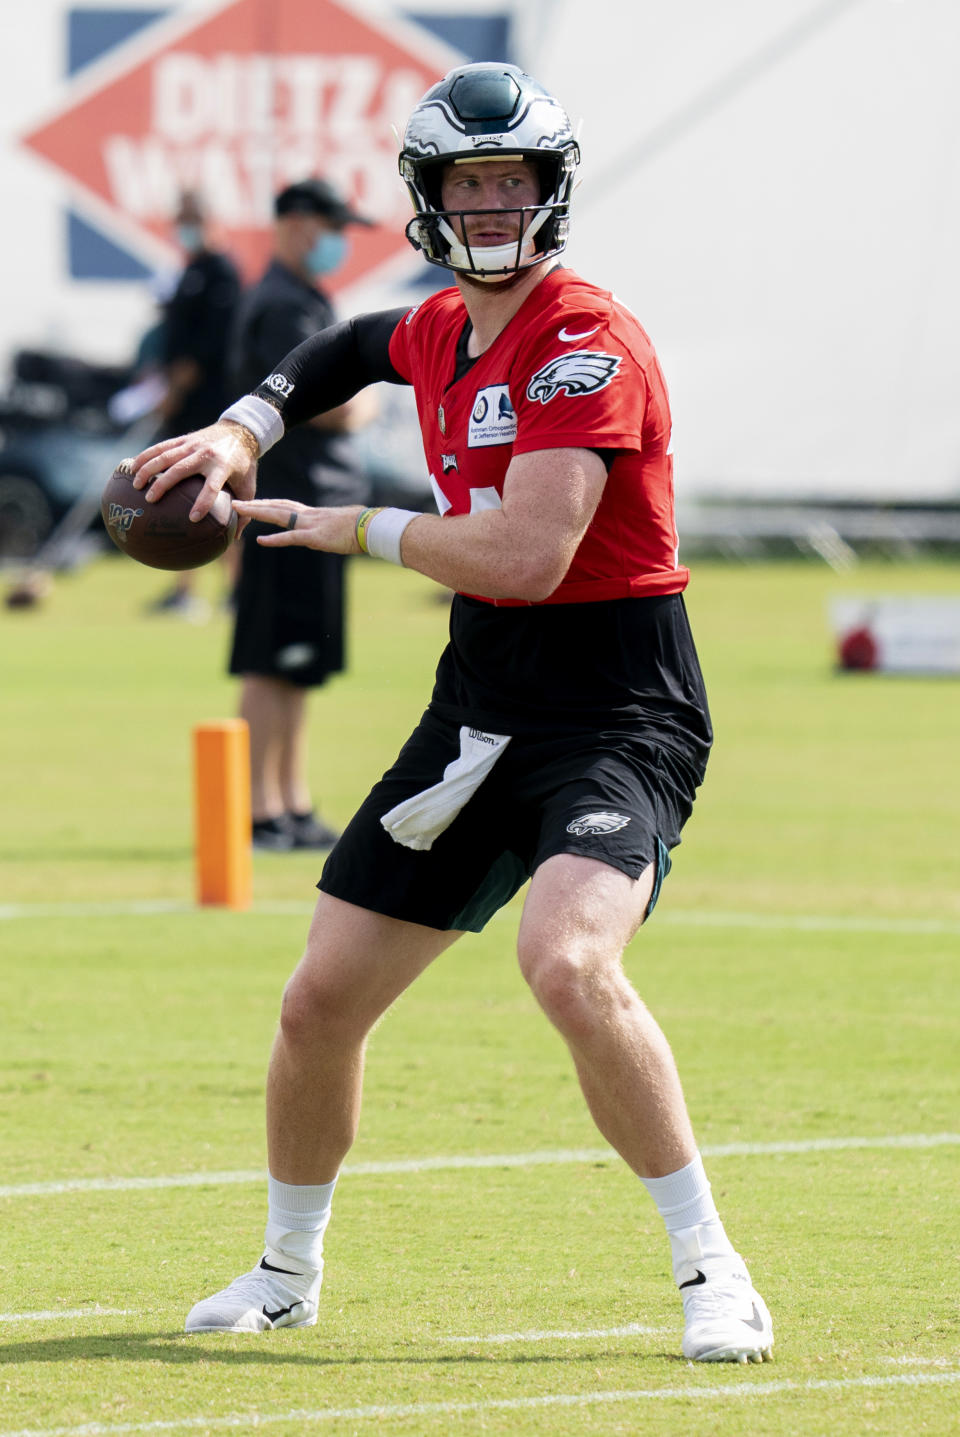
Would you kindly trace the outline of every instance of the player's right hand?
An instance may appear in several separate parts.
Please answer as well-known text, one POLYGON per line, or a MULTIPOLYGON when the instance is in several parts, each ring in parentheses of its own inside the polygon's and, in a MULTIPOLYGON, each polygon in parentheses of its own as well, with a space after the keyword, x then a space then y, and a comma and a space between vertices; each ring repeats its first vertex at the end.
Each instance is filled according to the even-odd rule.
POLYGON ((314 507, 295 501, 280 499, 264 499, 249 501, 234 501, 233 506, 244 525, 252 520, 277 526, 278 532, 258 535, 257 543, 266 547, 305 547, 336 554, 358 554, 362 552, 357 536, 357 520, 364 506, 314 507))
POLYGON ((206 428, 186 435, 163 440, 149 447, 129 461, 135 472, 133 483, 134 489, 144 489, 147 502, 154 502, 187 476, 203 474, 205 483, 190 513, 191 520, 198 521, 209 511, 218 493, 226 484, 238 499, 252 499, 256 491, 257 442, 250 432, 235 422, 222 420, 206 428))

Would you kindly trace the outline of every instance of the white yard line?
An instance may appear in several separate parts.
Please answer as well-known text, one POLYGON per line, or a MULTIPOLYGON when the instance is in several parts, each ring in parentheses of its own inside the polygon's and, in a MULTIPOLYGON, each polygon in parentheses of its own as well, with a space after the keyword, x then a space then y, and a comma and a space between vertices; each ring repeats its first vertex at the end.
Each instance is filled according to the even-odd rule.
POLYGON ((793 930, 801 932, 850 932, 904 935, 960 935, 960 920, 829 915, 782 915, 762 913, 693 910, 679 911, 668 909, 655 915, 655 921, 670 925, 768 930, 793 930))
MULTIPOLYGON (((464 1169, 507 1168, 621 1161, 611 1149, 598 1148, 487 1155, 450 1155, 344 1165, 344 1177, 373 1176, 464 1169)), ((266 1173, 260 1169, 137 1177, 81 1178, 0 1186, 0 1198, 16 1198, 90 1192, 128 1191, 257 1183, 266 1182, 266 1173)), ((960 1133, 856 1136, 789 1141, 703 1145, 700 1150, 705 1157, 786 1155, 868 1149, 914 1149, 960 1145, 960 1133)))
MULTIPOLYGON (((960 919, 914 918, 802 914, 788 915, 758 912, 658 909, 655 920, 659 925, 809 932, 853 932, 904 935, 960 935, 960 919)), ((144 899, 113 902, 80 902, 0 904, 0 920, 158 915, 192 915, 212 911, 183 900, 144 899)), ((256 903, 243 917, 306 916, 312 915, 314 904, 300 900, 275 900, 256 903)), ((504 909, 495 916, 498 920, 516 919, 516 911, 504 909)))
POLYGON ((185 914, 199 911, 194 904, 178 900, 131 900, 120 902, 81 902, 0 904, 0 920, 9 920, 43 918, 69 918, 131 916, 166 914, 185 914))
POLYGON ((803 1382, 765 1378, 757 1371, 753 1377, 716 1386, 680 1386, 572 1394, 554 1393, 537 1396, 456 1402, 431 1402, 308 1410, 296 1409, 273 1413, 240 1413, 215 1417, 210 1415, 141 1422, 109 1423, 94 1422, 71 1426, 27 1428, 0 1432, 0 1437, 125 1437, 129 1434, 221 1430, 246 1430, 285 1423, 294 1424, 404 1420, 511 1411, 532 1411, 555 1408, 584 1408, 605 1405, 670 1401, 758 1400, 787 1394, 796 1398, 815 1393, 937 1386, 960 1382, 960 1369, 947 1372, 883 1375, 841 1379, 813 1379, 803 1382))
POLYGON ((535 1330, 523 1332, 466 1336, 445 1336, 440 1342, 476 1345, 498 1345, 559 1340, 588 1340, 593 1339, 627 1337, 642 1335, 657 1336, 675 1332, 677 1327, 653 1327, 632 1323, 623 1326, 604 1329, 547 1331, 535 1330))
POLYGON ((95 1306, 69 1310, 63 1309, 17 1313, 0 1313, 0 1324, 9 1324, 34 1321, 72 1320, 86 1317, 117 1316, 137 1316, 136 1310, 103 1308, 96 1304, 95 1306))
POLYGON ((131 1191, 261 1182, 266 1182, 266 1173, 262 1171, 236 1171, 232 1172, 184 1174, 144 1177, 68 1179, 57 1182, 46 1182, 15 1184, 0 1187, 0 1199, 91 1192, 131 1191))
POLYGON ((921 1356, 910 1354, 904 1354, 897 1356, 885 1356, 880 1360, 889 1364, 908 1367, 933 1367, 952 1370, 956 1364, 956 1358, 921 1356))
MULTIPOLYGON (((636 1323, 602 1329, 545 1331, 535 1330, 514 1333, 480 1334, 467 1336, 449 1335, 430 1340, 439 1344, 494 1345, 556 1341, 573 1341, 641 1336, 661 1336, 677 1331, 675 1326, 653 1327, 636 1323)), ((0 1324, 11 1324, 65 1320, 75 1321, 89 1317, 120 1317, 141 1315, 139 1310, 106 1308, 95 1306, 70 1310, 62 1309, 16 1313, 0 1313, 0 1324)))
POLYGON ((919 1148, 960 1145, 960 1133, 938 1133, 933 1134, 881 1135, 870 1137, 849 1136, 845 1137, 762 1143, 744 1142, 701 1146, 701 1154, 711 1157, 734 1156, 756 1156, 883 1148, 919 1148))

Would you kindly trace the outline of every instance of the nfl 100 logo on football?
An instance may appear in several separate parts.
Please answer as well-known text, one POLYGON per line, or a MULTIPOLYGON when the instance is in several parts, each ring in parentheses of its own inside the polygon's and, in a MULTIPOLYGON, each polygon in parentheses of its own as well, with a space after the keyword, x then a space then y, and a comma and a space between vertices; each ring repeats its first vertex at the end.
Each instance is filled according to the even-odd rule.
POLYGON ((517 433, 517 420, 507 385, 494 385, 482 389, 477 392, 470 418, 468 433, 468 447, 486 447, 512 443, 517 433))
POLYGON ((134 520, 142 516, 145 511, 141 508, 131 508, 111 501, 108 509, 107 522, 110 528, 115 530, 120 540, 125 540, 134 520))

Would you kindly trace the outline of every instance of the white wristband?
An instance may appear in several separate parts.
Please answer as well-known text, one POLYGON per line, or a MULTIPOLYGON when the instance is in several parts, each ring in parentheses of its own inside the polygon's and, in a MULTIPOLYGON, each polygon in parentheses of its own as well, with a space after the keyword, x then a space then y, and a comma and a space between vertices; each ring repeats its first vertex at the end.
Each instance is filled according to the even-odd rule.
POLYGON ((409 523, 420 516, 419 511, 411 511, 391 507, 387 507, 373 517, 366 528, 365 539, 367 551, 371 556, 387 560, 398 565, 402 565, 401 550, 401 538, 409 523))
POLYGON ((249 430, 257 439, 260 457, 283 437, 285 430, 282 417, 273 405, 253 394, 248 394, 234 403, 219 416, 221 420, 228 420, 238 423, 249 430))

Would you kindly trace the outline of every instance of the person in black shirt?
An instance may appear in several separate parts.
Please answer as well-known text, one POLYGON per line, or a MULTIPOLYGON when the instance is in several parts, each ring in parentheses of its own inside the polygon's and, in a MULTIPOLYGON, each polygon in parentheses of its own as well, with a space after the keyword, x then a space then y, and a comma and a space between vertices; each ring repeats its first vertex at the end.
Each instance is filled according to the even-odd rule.
POLYGON ((162 410, 163 437, 208 425, 216 418, 233 393, 227 378, 228 345, 240 292, 240 279, 230 256, 211 247, 205 212, 198 195, 187 191, 182 195, 175 222, 178 241, 186 254, 187 262, 165 311, 163 355, 168 391, 162 410))
MULTIPOLYGON (((242 284, 230 256, 212 247, 205 208, 196 192, 182 192, 174 221, 176 238, 187 260, 173 293, 165 304, 160 329, 159 356, 166 392, 159 408, 159 422, 154 441, 212 424, 235 392, 227 379, 227 354, 242 284)), ((193 597, 193 573, 185 571, 178 573, 173 587, 150 605, 151 612, 175 612, 191 619, 202 612, 193 597)))
MULTIPOLYGON (((253 524, 244 534, 230 670, 242 680, 240 712, 250 727, 253 843, 258 848, 329 847, 338 836, 314 812, 307 775, 306 704, 308 690, 344 668, 344 557, 301 549, 280 554, 255 543, 264 526, 253 524)), ((233 347, 235 392, 253 388, 291 348, 335 322, 332 302, 317 282, 340 266, 347 252, 347 226, 370 223, 350 208, 330 184, 316 177, 289 186, 276 196, 274 252, 261 280, 242 298, 233 347)), ((370 415, 370 400, 363 397, 329 412, 292 432, 287 442, 265 455, 259 470, 260 494, 294 497, 310 505, 353 503, 364 499, 364 482, 351 456, 351 432, 370 415)))

